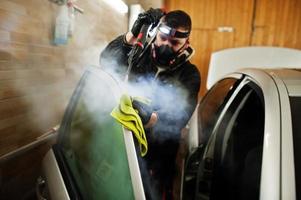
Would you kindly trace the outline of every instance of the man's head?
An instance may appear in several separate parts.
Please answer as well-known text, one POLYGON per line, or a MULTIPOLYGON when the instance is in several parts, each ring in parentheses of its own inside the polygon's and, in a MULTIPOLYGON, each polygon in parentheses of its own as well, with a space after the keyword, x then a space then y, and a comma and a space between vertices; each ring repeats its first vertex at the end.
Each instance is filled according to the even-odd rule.
POLYGON ((161 19, 161 23, 160 24, 159 29, 155 43, 155 44, 159 46, 162 44, 168 44, 172 47, 175 52, 179 50, 188 40, 189 35, 191 30, 191 19, 189 15, 183 11, 179 10, 175 10, 168 13, 161 19), (165 31, 169 31, 169 33, 167 32, 165 31))
POLYGON ((158 30, 154 44, 154 49, 153 56, 155 60, 159 65, 163 66, 170 65, 176 56, 178 55, 188 47, 189 41, 188 41, 191 29, 191 19, 189 15, 183 11, 179 10, 175 10, 177 11, 172 11, 168 13, 162 18, 158 28, 158 30))

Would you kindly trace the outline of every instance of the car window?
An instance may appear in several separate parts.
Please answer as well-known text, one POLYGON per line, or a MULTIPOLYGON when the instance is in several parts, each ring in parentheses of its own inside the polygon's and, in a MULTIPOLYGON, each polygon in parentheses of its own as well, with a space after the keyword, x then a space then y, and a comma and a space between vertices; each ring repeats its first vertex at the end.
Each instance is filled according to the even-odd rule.
POLYGON ((77 188, 82 199, 121 199, 134 199, 133 191, 123 134, 122 126, 114 120, 109 114, 117 103, 109 84, 99 80, 95 75, 89 72, 84 81, 82 81, 82 88, 70 115, 69 119, 64 126, 63 135, 59 144, 62 153, 77 188))
POLYGON ((248 80, 236 95, 231 97, 224 107, 224 109, 217 117, 217 122, 213 128, 204 154, 201 158, 200 163, 196 170, 197 172, 197 179, 194 193, 197 199, 259 199, 260 178, 261 174, 262 152, 264 132, 264 101, 262 92, 258 86, 248 80))
POLYGON ((254 84, 248 82, 239 92, 233 100, 217 127, 215 127, 214 132, 210 139, 205 157, 206 162, 212 163, 208 169, 211 174, 212 178, 209 182, 210 184, 210 195, 211 199, 259 199, 260 180, 264 131, 264 111, 263 96, 261 90, 254 84))
POLYGON ((301 170, 300 172, 301 166, 301 118, 301 97, 290 97, 291 112, 292 118, 293 135, 294 155, 295 169, 296 193, 297 199, 301 199, 301 170))
POLYGON ((183 199, 193 199, 196 194, 196 187, 198 187, 197 178, 198 174, 198 170, 200 166, 200 161, 202 158, 207 141, 213 130, 213 128, 216 123, 220 113, 224 107, 227 101, 231 96, 240 82, 240 79, 230 78, 225 78, 214 85, 207 93, 200 103, 200 105, 198 108, 198 126, 199 142, 200 146, 186 159, 184 179, 183 186, 183 199))
POLYGON ((208 92, 201 102, 198 111, 198 121, 199 143, 203 143, 208 140, 208 138, 212 132, 212 130, 215 124, 220 112, 224 106, 227 100, 232 94, 236 87, 239 83, 238 79, 232 78, 227 78, 220 81, 212 87, 212 89, 208 91, 208 92))

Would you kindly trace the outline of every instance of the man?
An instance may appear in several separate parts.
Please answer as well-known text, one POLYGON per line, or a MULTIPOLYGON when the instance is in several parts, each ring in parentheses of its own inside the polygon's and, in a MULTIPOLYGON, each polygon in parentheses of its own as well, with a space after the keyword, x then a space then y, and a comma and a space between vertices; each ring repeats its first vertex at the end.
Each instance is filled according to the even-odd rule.
POLYGON ((145 128, 148 144, 148 151, 145 157, 139 158, 141 167, 145 166, 151 179, 148 179, 142 169, 142 175, 147 198, 152 199, 170 199, 172 195, 172 183, 175 172, 175 159, 179 144, 181 129, 186 125, 196 107, 200 83, 200 75, 196 66, 190 63, 189 60, 193 53, 193 51, 189 44, 189 37, 191 29, 191 20, 188 14, 180 10, 172 11, 164 15, 160 9, 151 9, 139 15, 130 32, 118 37, 110 43, 101 54, 100 59, 101 66, 106 70, 112 72, 112 65, 116 66, 115 73, 124 78, 129 71, 128 77, 129 83, 134 83, 139 86, 146 82, 149 90, 142 88, 143 91, 148 91, 147 97, 152 101, 151 106, 137 101, 133 101, 133 107, 137 109, 145 128), (140 44, 140 46, 144 47, 142 56, 138 55, 139 59, 129 70, 128 66, 129 56, 134 45, 137 45, 137 38, 141 30, 144 25, 157 25, 157 32, 153 41, 146 47, 140 44))

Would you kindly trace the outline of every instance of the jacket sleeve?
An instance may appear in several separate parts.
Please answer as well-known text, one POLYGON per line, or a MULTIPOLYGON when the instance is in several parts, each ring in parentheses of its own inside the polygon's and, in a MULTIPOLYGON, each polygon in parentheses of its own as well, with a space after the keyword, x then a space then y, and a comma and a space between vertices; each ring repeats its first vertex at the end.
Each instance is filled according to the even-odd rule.
POLYGON ((100 63, 101 68, 102 68, 110 73, 116 73, 119 75, 124 75, 126 72, 128 65, 128 55, 132 48, 132 46, 126 43, 125 40, 125 35, 120 35, 122 36, 119 36, 108 44, 102 52, 101 52, 99 61, 100 63))

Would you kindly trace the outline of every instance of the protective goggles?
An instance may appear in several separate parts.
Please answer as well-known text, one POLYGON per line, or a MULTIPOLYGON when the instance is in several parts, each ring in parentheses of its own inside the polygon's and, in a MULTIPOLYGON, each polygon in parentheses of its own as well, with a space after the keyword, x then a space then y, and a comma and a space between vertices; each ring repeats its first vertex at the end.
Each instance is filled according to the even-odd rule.
POLYGON ((160 32, 170 37, 182 38, 186 38, 189 37, 190 33, 191 32, 180 32, 175 29, 170 27, 166 25, 161 23, 158 28, 160 32))

